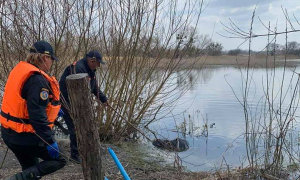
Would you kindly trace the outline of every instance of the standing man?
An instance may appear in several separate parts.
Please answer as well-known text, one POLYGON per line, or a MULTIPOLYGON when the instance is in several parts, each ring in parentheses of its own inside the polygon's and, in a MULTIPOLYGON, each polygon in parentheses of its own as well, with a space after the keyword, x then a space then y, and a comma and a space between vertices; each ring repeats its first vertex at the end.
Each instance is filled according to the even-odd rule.
POLYGON ((19 62, 11 71, 6 84, 2 104, 0 118, 2 138, 10 150, 14 153, 22 167, 22 171, 10 177, 9 180, 35 180, 39 179, 43 176, 54 172, 64 167, 67 161, 60 155, 58 145, 55 139, 52 130, 54 122, 60 109, 60 95, 58 83, 54 77, 51 77, 47 74, 56 58, 53 53, 53 49, 49 43, 44 41, 37 41, 30 49, 25 61, 19 62), (43 160, 40 164, 38 158, 43 160))
POLYGON ((86 54, 86 57, 74 63, 66 68, 61 77, 59 82, 60 86, 60 90, 62 94, 62 109, 64 113, 63 117, 67 125, 69 131, 70 137, 71 158, 80 164, 80 160, 77 146, 77 142, 73 120, 70 115, 69 113, 69 109, 70 103, 68 94, 65 80, 68 75, 82 73, 86 73, 89 75, 90 81, 90 85, 92 92, 97 98, 99 100, 106 105, 108 104, 108 99, 99 88, 97 84, 97 82, 95 74, 97 67, 100 67, 100 64, 105 64, 102 59, 102 58, 101 54, 97 51, 90 51, 90 52, 86 54), (66 102, 63 101, 65 100, 66 102))

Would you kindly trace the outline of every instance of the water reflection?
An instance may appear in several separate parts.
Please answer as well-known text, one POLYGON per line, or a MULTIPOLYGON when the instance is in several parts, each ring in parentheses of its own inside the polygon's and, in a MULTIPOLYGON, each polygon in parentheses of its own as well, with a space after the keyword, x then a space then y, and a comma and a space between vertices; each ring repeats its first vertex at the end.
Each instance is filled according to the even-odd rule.
MULTIPOLYGON (((179 77, 175 79, 178 87, 190 85, 191 87, 182 97, 172 112, 172 116, 165 117, 160 121, 153 123, 151 128, 164 138, 173 139, 177 137, 186 138, 190 144, 190 150, 178 153, 187 169, 195 171, 217 169, 224 167, 224 162, 232 167, 235 167, 247 164, 246 157, 244 134, 245 130, 245 118, 242 104, 244 96, 244 86, 246 69, 240 69, 233 67, 212 66, 199 70, 193 70, 189 76, 182 76, 181 72, 176 72, 173 77, 179 77)), ((263 114, 265 110, 266 101, 262 99, 266 96, 266 88, 263 87, 267 81, 266 77, 267 71, 262 68, 258 68, 249 70, 249 81, 251 81, 248 87, 248 106, 251 113, 251 119, 256 120, 261 120, 263 124, 263 114)), ((275 111, 280 107, 274 102, 278 101, 278 94, 282 85, 285 93, 283 101, 282 108, 288 108, 294 88, 295 80, 293 79, 294 73, 290 70, 285 70, 285 77, 286 81, 282 84, 283 72, 283 68, 277 68, 274 72, 268 71, 269 77, 272 72, 272 90, 274 90, 274 98, 273 100, 275 111)), ((299 155, 299 138, 298 124, 293 124, 294 131, 291 131, 291 141, 287 143, 294 144, 291 151, 299 155)), ((300 116, 300 113, 297 107, 298 100, 295 100, 293 108, 294 117, 300 116)), ((261 144, 264 137, 265 136, 261 135, 261 144)))
POLYGON ((190 87, 190 90, 197 90, 197 84, 207 84, 210 80, 215 72, 219 71, 220 67, 225 68, 223 69, 231 68, 233 67, 225 67, 214 65, 216 66, 208 66, 201 69, 194 69, 188 72, 180 71, 179 71, 173 74, 176 74, 176 80, 177 86, 179 89, 187 86, 190 87))

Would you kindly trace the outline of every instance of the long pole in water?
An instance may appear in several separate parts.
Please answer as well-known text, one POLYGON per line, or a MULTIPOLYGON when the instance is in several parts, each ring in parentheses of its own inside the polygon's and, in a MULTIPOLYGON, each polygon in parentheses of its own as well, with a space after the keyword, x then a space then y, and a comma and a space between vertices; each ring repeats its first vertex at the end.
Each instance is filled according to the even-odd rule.
POLYGON ((152 142, 152 140, 143 133, 143 132, 133 125, 125 118, 115 109, 110 105, 108 104, 107 106, 109 107, 114 111, 124 120, 137 131, 145 137, 148 141, 152 142))
POLYGON ((131 180, 129 176, 128 175, 120 162, 117 157, 113 150, 110 148, 108 148, 108 150, 115 163, 123 176, 125 180, 131 180))

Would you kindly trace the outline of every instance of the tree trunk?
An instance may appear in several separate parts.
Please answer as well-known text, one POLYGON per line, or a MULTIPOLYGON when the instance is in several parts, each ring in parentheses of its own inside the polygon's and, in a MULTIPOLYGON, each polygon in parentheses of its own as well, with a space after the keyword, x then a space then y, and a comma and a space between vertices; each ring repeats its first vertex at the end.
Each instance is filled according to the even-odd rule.
POLYGON ((75 127, 77 137, 78 145, 78 149, 81 156, 82 163, 81 164, 83 169, 84 179, 89 180, 104 180, 104 174, 102 170, 100 151, 100 140, 97 126, 96 126, 94 105, 91 92, 89 78, 88 74, 84 73, 80 74, 74 74, 66 77, 66 82, 70 103, 71 112, 70 114, 73 119, 75 127))

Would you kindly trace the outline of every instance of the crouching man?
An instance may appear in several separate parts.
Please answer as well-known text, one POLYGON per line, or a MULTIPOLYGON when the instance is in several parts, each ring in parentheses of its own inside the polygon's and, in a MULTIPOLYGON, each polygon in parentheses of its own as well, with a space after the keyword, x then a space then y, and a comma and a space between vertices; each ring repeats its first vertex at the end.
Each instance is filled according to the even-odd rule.
POLYGON ((48 74, 53 62, 58 59, 53 54, 53 50, 51 45, 44 41, 37 41, 30 49, 25 61, 19 62, 10 73, 5 88, 0 115, 1 131, 3 140, 10 150, 14 153, 22 167, 22 171, 10 177, 9 180, 36 180, 46 175, 54 172, 64 167, 67 161, 60 155, 58 145, 55 139, 52 130, 54 123, 60 109, 60 96, 58 83, 54 77, 50 77, 48 74), (44 161, 39 162, 38 158, 40 158, 44 161))

